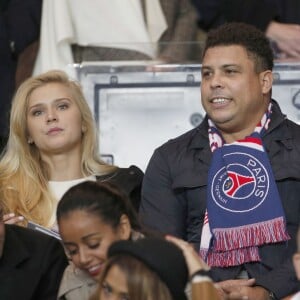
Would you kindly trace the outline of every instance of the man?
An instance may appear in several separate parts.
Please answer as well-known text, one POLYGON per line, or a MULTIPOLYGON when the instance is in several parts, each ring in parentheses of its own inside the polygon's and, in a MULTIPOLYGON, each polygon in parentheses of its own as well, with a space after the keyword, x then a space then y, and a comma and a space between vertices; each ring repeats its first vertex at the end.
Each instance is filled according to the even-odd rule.
POLYGON ((15 299, 34 300, 38 299, 49 300, 56 300, 60 281, 64 270, 68 263, 61 243, 56 239, 45 234, 15 225, 5 225, 2 219, 2 212, 1 210, 0 233, 0 299, 6 300, 15 299))
POLYGON ((286 118, 281 112, 277 102, 271 99, 273 54, 268 41, 262 32, 250 25, 239 23, 228 23, 212 31, 208 35, 203 54, 201 92, 202 105, 208 114, 200 126, 175 139, 171 140, 157 149, 151 158, 144 177, 140 213, 145 225, 157 230, 183 238, 200 250, 202 256, 211 267, 212 276, 231 300, 238 293, 250 300, 262 300, 282 298, 297 291, 297 282, 292 263, 292 255, 296 250, 295 236, 299 223, 300 197, 300 127, 286 118), (241 278, 255 278, 255 285, 249 286, 241 278))

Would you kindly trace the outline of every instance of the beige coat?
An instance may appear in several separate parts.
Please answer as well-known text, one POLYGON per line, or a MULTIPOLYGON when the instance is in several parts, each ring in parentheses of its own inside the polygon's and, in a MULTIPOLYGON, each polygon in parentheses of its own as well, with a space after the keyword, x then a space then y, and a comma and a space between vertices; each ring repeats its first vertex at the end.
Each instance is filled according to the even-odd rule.
POLYGON ((77 268, 71 263, 65 270, 60 286, 58 294, 58 300, 88 300, 93 292, 96 291, 98 284, 93 278, 83 271, 77 268))

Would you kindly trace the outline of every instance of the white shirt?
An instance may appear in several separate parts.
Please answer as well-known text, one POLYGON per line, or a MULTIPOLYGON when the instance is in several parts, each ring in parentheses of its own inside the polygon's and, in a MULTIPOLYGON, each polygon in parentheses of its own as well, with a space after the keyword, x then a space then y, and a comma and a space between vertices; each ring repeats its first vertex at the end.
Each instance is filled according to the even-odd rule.
MULTIPOLYGON (((88 176, 90 177, 86 177, 73 180, 61 181, 50 181, 48 182, 48 186, 50 191, 54 196, 56 200, 56 204, 58 203, 67 190, 69 190, 71 187, 76 185, 82 182, 89 181, 96 181, 96 176, 88 176)), ((51 223, 49 224, 53 224, 57 222, 55 222, 56 216, 56 208, 55 208, 51 217, 51 223)))

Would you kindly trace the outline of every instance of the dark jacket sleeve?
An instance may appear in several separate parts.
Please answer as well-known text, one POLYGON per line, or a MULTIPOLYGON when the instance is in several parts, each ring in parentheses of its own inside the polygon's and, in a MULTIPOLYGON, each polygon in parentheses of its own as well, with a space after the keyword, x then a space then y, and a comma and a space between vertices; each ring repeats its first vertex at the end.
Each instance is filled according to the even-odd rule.
POLYGON ((167 160, 167 159, 159 147, 154 153, 149 163, 145 173, 142 190, 142 199, 140 209, 140 217, 143 225, 151 229, 165 234, 167 233, 186 239, 186 226, 185 221, 186 207, 185 200, 180 198, 172 188, 172 176, 171 176, 167 160))
POLYGON ((128 168, 117 168, 115 173, 104 176, 97 177, 97 180, 102 181, 108 181, 114 184, 120 188, 129 198, 137 212, 139 209, 141 198, 141 190, 143 178, 144 175, 141 169, 133 165, 128 168))
POLYGON ((244 1, 236 0, 221 0, 221 9, 223 12, 225 20, 229 22, 242 22, 250 24, 255 26, 263 31, 265 31, 269 23, 273 20, 279 21, 280 17, 280 5, 278 0, 242 0, 244 1))
POLYGON ((284 298, 288 294, 292 294, 298 291, 299 285, 293 266, 292 259, 288 258, 281 266, 271 271, 265 275, 260 277, 256 277, 256 285, 261 286, 270 291, 274 293, 277 298, 280 299, 284 298), (283 287, 282 283, 287 283, 283 287))
POLYGON ((291 23, 300 24, 300 2, 297 0, 242 0, 244 1, 236 0, 222 0, 222 5, 221 9, 223 10, 226 21, 238 21, 247 23, 255 26, 264 31, 265 31, 268 25, 272 20, 277 21, 281 23, 291 23))
POLYGON ((225 22, 224 15, 221 9, 221 1, 223 0, 192 0, 192 2, 195 7, 197 11, 198 17, 198 26, 204 30, 208 30, 212 28, 214 28, 224 23, 225 22))
POLYGON ((20 54, 25 48, 33 42, 39 39, 40 28, 41 18, 41 12, 42 0, 10 0, 5 13, 6 20, 9 39, 11 42, 11 48, 12 52, 16 55, 20 54))
POLYGON ((41 266, 42 274, 40 282, 34 298, 35 299, 52 300, 56 299, 60 283, 64 270, 68 263, 65 255, 64 250, 61 244, 57 239, 51 238, 44 246, 44 259, 41 266))

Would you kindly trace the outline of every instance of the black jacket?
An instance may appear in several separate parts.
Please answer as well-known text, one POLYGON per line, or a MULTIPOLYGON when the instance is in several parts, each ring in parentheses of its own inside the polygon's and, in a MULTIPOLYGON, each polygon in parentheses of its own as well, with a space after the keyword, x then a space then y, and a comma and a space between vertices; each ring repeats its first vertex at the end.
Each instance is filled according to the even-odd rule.
POLYGON ((15 91, 16 69, 17 68, 18 56, 22 53, 24 49, 39 38, 42 0, 6 0, 0 4, 0 136, 4 137, 8 137, 8 132, 9 114, 13 95, 15 91))
MULTIPOLYGON (((207 119, 200 126, 175 139, 171 140, 157 149, 151 158, 144 177, 140 214, 145 225, 159 231, 180 237, 194 244, 196 248, 199 248, 204 215, 206 210, 206 194, 207 176, 212 156, 208 141, 207 119)), ((273 111, 269 128, 267 132, 263 137, 263 142, 269 157, 286 216, 288 232, 292 238, 289 242, 263 246, 259 248, 262 263, 253 263, 244 265, 250 275, 256 278, 256 283, 274 292, 278 298, 291 294, 297 290, 297 283, 292 264, 291 256, 296 250, 296 234, 300 221, 300 126, 285 118, 276 102, 274 102, 273 111)), ((212 269, 214 280, 218 281, 235 278, 240 271, 242 267, 231 267, 233 268, 212 269)))
POLYGON ((128 168, 118 168, 114 173, 102 176, 98 176, 97 179, 99 181, 108 181, 114 184, 122 190, 129 198, 132 204, 136 211, 138 212, 141 199, 141 190, 143 178, 143 172, 137 167, 132 165, 128 168))
POLYGON ((0 260, 0 299, 5 300, 14 300, 18 299, 29 300, 36 300, 40 299, 47 300, 56 300, 58 289, 63 272, 68 263, 62 245, 57 239, 36 231, 16 225, 5 225, 5 239, 3 255, 0 260))
POLYGON ((244 22, 255 26, 264 31, 265 31, 267 27, 271 21, 276 21, 282 23, 291 23, 300 24, 300 2, 297 0, 242 0, 244 1, 236 0, 222 0, 222 9, 224 13, 226 21, 233 21, 244 22))
POLYGON ((254 25, 255 26, 263 31, 265 31, 268 25, 272 21, 277 21, 283 23, 291 23, 300 24, 300 1, 296 0, 218 0, 192 0, 192 2, 195 6, 198 12, 199 26, 205 30, 208 30, 216 27, 226 22, 242 22, 254 25))

